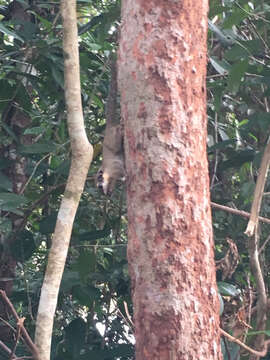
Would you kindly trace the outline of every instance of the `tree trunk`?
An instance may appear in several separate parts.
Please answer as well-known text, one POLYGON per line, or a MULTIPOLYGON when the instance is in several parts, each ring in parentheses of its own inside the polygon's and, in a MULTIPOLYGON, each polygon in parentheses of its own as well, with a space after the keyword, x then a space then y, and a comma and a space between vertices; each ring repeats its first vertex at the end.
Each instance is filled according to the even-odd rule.
POLYGON ((121 108, 125 129, 125 142, 129 231, 128 259, 132 282, 137 360, 159 359, 163 360, 204 359, 221 360, 219 333, 219 304, 215 276, 209 190, 208 165, 206 154, 206 87, 205 83, 206 67, 207 0, 147 0, 122 0, 122 25, 119 55, 119 81, 121 96, 121 108))

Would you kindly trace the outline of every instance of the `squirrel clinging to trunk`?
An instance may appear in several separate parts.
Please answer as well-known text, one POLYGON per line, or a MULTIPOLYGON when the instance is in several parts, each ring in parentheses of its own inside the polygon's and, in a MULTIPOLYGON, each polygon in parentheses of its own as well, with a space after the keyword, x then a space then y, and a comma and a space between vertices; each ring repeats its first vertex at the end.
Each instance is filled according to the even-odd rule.
POLYGON ((106 123, 105 133, 103 143, 103 156, 102 165, 97 174, 97 187, 102 190, 105 195, 111 195, 117 181, 117 180, 121 180, 125 177, 124 154, 123 131, 123 127, 120 119, 120 115, 118 109, 118 103, 117 98, 118 94, 117 81, 117 64, 116 60, 111 60, 111 77, 105 111, 106 123))

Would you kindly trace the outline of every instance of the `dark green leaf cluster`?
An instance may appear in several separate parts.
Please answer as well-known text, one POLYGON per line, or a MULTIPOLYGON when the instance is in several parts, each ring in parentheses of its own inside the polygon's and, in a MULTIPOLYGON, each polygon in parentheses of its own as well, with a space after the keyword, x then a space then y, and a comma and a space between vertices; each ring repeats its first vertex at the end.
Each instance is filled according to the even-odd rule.
MULTIPOLYGON (((0 221, 1 259, 12 259, 17 265, 11 298, 19 314, 26 317, 25 325, 33 333, 40 289, 60 201, 64 190, 70 164, 69 142, 64 101, 64 91, 62 41, 62 28, 59 11, 59 1, 10 1, 0 0, 0 221)), ((78 13, 82 98, 87 133, 95 148, 94 161, 91 167, 72 233, 71 246, 59 297, 53 340, 52 359, 134 359, 132 326, 128 312, 132 313, 126 255, 126 209, 122 190, 118 188, 111 199, 107 199, 96 191, 94 176, 100 165, 101 143, 105 122, 104 112, 109 80, 109 56, 116 52, 120 7, 119 0, 78 0, 78 13)), ((207 78, 208 94, 208 150, 211 196, 213 201, 231 207, 249 211, 263 151, 269 137, 270 117, 269 89, 270 83, 269 57, 270 51, 270 7, 266 1, 230 0, 210 0, 208 51, 209 58, 207 78)), ((236 317, 240 309, 256 306, 256 297, 249 296, 256 291, 256 284, 250 269, 247 240, 243 234, 248 220, 213 208, 213 222, 216 261, 222 262, 228 252, 228 236, 238 248, 239 260, 233 272, 219 269, 217 273, 220 295, 222 324, 227 325, 236 317)), ((222 340, 224 359, 240 359, 239 346, 222 340)), ((270 255, 267 242, 261 252, 265 284, 269 283, 270 255)), ((270 184, 268 179, 261 211, 261 216, 270 217, 268 195, 270 184)), ((260 225, 261 246, 268 237, 268 225, 260 225)), ((22 343, 18 345, 17 355, 28 355, 22 343)), ((0 277, 6 276, 0 265, 0 277)), ((251 326, 256 321, 252 317, 251 326)))
MULTIPOLYGON (((0 174, 0 215, 1 259, 11 259, 17 263, 17 268, 10 297, 20 315, 26 317, 25 324, 33 336, 35 318, 42 281, 60 202, 65 186, 70 165, 70 148, 65 112, 62 42, 62 28, 58 1, 0 1, 0 174)), ((60 292, 53 339, 52 359, 132 359, 134 352, 132 328, 126 312, 127 306, 132 314, 126 256, 126 229, 127 225, 125 202, 122 189, 118 188, 109 200, 96 191, 95 174, 100 163, 102 134, 105 126, 105 107, 110 75, 109 62, 111 54, 116 52, 117 35, 120 13, 120 2, 111 0, 79 0, 77 9, 79 34, 82 98, 87 133, 95 148, 94 161, 89 172, 85 189, 74 225, 70 250, 60 292)), ((18 356, 28 355, 24 345, 19 343, 16 352, 18 356)), ((6 344, 13 348, 12 339, 6 344)), ((3 278, 1 265, 0 274, 3 278)))
MULTIPOLYGON (((222 2, 214 0, 210 2, 208 42, 209 61, 207 78, 208 94, 208 148, 211 194, 212 201, 218 203, 249 212, 251 207, 255 185, 262 156, 270 134, 269 95, 269 88, 270 10, 268 2, 240 0, 236 1, 227 0, 222 2)), ((248 321, 248 308, 255 308, 257 298, 250 295, 258 290, 250 267, 248 249, 248 241, 244 233, 248 220, 232 213, 213 209, 213 224, 217 261, 225 259, 228 252, 227 238, 232 239, 238 249, 239 262, 234 272, 224 279, 224 271, 218 271, 219 289, 222 296, 222 323, 226 329, 233 329, 232 322, 236 320, 240 310, 244 309, 246 316, 244 321, 248 321)), ((238 345, 229 343, 225 340, 222 344, 224 359, 243 359, 238 345)), ((268 244, 261 251, 261 262, 265 284, 269 283, 269 267, 270 261, 268 244)), ((260 215, 269 218, 269 195, 270 183, 267 179, 260 215)), ((260 224, 260 248, 268 237, 268 225, 260 224)), ((253 311, 250 325, 255 327, 256 315, 253 311)), ((248 340, 252 345, 252 340, 250 336, 248 340)))

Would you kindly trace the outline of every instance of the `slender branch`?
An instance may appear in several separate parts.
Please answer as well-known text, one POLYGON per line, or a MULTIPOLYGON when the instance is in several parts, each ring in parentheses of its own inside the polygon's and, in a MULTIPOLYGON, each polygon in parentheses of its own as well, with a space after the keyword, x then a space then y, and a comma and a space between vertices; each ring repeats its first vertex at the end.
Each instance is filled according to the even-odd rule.
POLYGON ((35 359, 38 359, 38 350, 29 335, 17 313, 13 305, 7 296, 5 292, 6 291, 0 290, 0 294, 4 302, 5 302, 9 309, 11 313, 14 317, 16 319, 17 325, 20 324, 21 330, 22 335, 28 348, 32 354, 35 359))
MULTIPOLYGON (((44 194, 31 205, 26 209, 23 219, 22 219, 19 227, 17 228, 16 233, 22 230, 25 226, 27 222, 28 218, 36 208, 46 202, 48 198, 51 194, 54 191, 61 188, 65 188, 66 184, 66 182, 65 182, 50 187, 44 194)), ((95 178, 94 176, 88 176, 87 179, 92 181, 96 179, 95 178)), ((15 234, 14 232, 14 236, 15 238, 15 234)))
POLYGON ((126 301, 123 302, 124 306, 125 312, 129 322, 132 327, 133 329, 134 327, 134 323, 129 312, 127 303, 126 302, 126 301))
MULTIPOLYGON (((256 285, 257 293, 257 301, 256 324, 256 330, 259 331, 265 330, 267 317, 266 312, 267 314, 267 298, 265 285, 262 271, 259 259, 259 254, 258 247, 259 243, 258 226, 256 226, 255 231, 255 235, 249 239, 248 250, 249 250, 250 264, 251 269, 254 279, 256 285)), ((256 340, 254 342, 258 348, 263 347, 265 340, 265 335, 263 334, 258 335, 260 336, 256 336, 256 340)))
POLYGON ((11 354, 10 355, 10 360, 12 360, 15 355, 16 350, 21 336, 21 329, 23 325, 25 318, 20 318, 18 322, 17 323, 17 329, 16 340, 11 354))
MULTIPOLYGON (((230 208, 230 207, 215 203, 216 202, 211 202, 211 206, 214 208, 218 209, 234 214, 247 218, 250 218, 251 214, 245 211, 232 208, 230 208)), ((258 219, 259 221, 270 224, 270 219, 259 216, 258 219)))
POLYGON ((122 246, 126 247, 128 245, 126 244, 107 244, 109 245, 103 244, 87 244, 83 245, 73 245, 74 248, 87 248, 91 247, 98 248, 102 248, 107 247, 111 248, 118 247, 124 247, 122 246))
POLYGON ((31 181, 38 167, 41 163, 44 160, 52 154, 49 153, 47 154, 40 159, 35 165, 31 175, 30 175, 28 179, 20 191, 20 194, 23 194, 25 190, 31 181))
MULTIPOLYGON (((0 339, 0 347, 9 355, 13 354, 12 353, 12 352, 0 339)), ((11 359, 15 359, 14 355, 11 359)))
POLYGON ((270 343, 270 339, 266 341, 264 345, 264 349, 262 351, 258 351, 253 349, 242 342, 238 339, 232 336, 226 332, 221 328, 220 329, 220 333, 227 338, 232 342, 236 343, 240 346, 246 350, 250 353, 259 357, 265 357, 268 351, 268 347, 270 343))
MULTIPOLYGON (((218 157, 219 153, 218 149, 215 150, 214 161, 214 166, 213 173, 211 181, 210 189, 214 188, 213 187, 215 182, 217 169, 218 165, 218 157)), ((218 116, 216 112, 215 117, 214 124, 215 138, 215 142, 217 145, 218 141, 218 116)))
POLYGON ((0 321, 2 322, 8 327, 15 333, 16 333, 16 329, 10 324, 9 323, 9 322, 4 319, 5 318, 0 317, 0 321))
POLYGON ((255 229, 258 222, 260 208, 264 190, 270 159, 270 141, 266 146, 259 171, 259 175, 257 179, 251 210, 250 220, 249 221, 247 227, 245 231, 245 234, 250 237, 254 234, 255 229))
POLYGON ((37 324, 35 336, 36 345, 40 351, 40 360, 50 360, 50 353, 54 316, 57 304, 58 293, 68 251, 71 234, 76 213, 87 176, 88 171, 93 155, 93 147, 88 141, 84 126, 81 98, 78 36, 77 23, 76 0, 61 0, 61 13, 63 21, 63 41, 64 63, 65 91, 65 97, 67 109, 67 122, 72 154, 70 171, 67 183, 58 214, 47 266, 44 281, 42 286, 37 318, 37 324))
POLYGON ((265 240, 263 244, 260 248, 259 250, 259 254, 264 250, 267 244, 270 240, 270 236, 269 234, 266 240, 265 240))

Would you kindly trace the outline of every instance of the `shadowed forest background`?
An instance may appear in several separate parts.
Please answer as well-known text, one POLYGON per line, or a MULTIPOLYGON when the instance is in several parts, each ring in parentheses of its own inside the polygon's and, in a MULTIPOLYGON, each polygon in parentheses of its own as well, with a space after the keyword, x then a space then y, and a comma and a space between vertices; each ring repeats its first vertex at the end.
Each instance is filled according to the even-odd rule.
MULTIPOLYGON (((253 248, 245 233, 262 158, 270 134, 270 5, 267 1, 225 0, 211 0, 209 6, 207 97, 208 125, 208 154, 217 276, 221 307, 220 312, 222 328, 253 348, 270 336, 269 319, 262 319, 269 310, 267 297, 270 277, 270 182, 266 179, 260 213, 262 217, 255 235, 258 250, 253 248), (258 252, 259 262, 254 261, 254 250, 258 252)), ((33 337, 39 297, 56 218, 70 166, 70 146, 65 113, 62 44, 62 30, 59 1, 0 1, 0 257, 0 288, 5 290, 20 317, 25 317, 24 325, 33 337)), ((61 286, 54 326, 52 346, 52 360, 115 359, 134 359, 134 341, 129 277, 126 257, 127 223, 124 183, 119 183, 111 197, 103 196, 96 187, 95 177, 101 162, 103 133, 105 128, 105 108, 110 78, 110 58, 117 50, 117 32, 120 22, 120 1, 94 0, 78 0, 78 20, 82 101, 87 135, 94 148, 94 157, 74 224, 67 262, 61 286)), ((5 302, 0 300, 0 359, 10 358, 3 345, 13 349, 15 343, 17 356, 29 356, 28 349, 15 332, 16 322, 7 311, 5 302)), ((225 360, 254 359, 253 355, 226 339, 222 339, 222 351, 225 360)))

